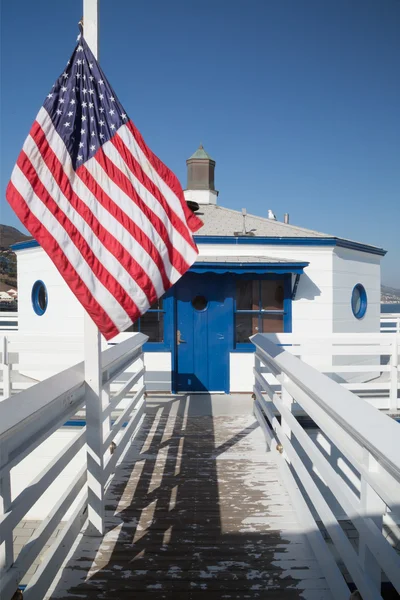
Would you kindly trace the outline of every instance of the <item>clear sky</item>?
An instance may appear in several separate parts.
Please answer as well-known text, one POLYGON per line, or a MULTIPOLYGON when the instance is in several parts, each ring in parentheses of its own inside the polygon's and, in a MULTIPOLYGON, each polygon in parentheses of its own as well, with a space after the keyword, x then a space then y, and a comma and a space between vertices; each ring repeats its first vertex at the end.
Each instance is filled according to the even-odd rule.
MULTIPOLYGON (((389 254, 383 259, 382 282, 400 288, 400 0, 100 0, 100 63, 125 109, 144 136, 147 143, 186 185, 185 159, 196 150, 200 141, 216 161, 216 181, 220 205, 266 216, 270 207, 281 221, 285 212, 290 212, 290 223, 386 248, 389 254)), ((82 0, 1 0, 1 222, 23 228, 4 200, 4 191, 21 146, 45 97, 73 50, 82 13, 82 0)))

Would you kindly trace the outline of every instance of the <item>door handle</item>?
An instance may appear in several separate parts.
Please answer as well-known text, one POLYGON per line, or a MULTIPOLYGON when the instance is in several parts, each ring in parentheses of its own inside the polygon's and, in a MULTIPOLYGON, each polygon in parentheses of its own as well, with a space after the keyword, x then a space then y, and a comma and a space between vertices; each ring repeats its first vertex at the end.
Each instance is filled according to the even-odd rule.
POLYGON ((180 330, 177 330, 176 338, 176 342, 178 346, 179 345, 182 343, 186 343, 186 341, 182 339, 180 330))

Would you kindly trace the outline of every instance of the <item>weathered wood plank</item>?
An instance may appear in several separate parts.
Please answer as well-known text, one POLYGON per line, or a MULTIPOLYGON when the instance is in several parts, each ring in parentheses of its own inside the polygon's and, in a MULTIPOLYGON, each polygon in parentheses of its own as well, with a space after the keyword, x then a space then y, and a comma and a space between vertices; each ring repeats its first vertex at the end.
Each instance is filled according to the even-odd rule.
POLYGON ((154 408, 153 414, 147 415, 137 439, 116 472, 115 482, 109 490, 105 516, 107 532, 102 540, 82 536, 58 583, 51 593, 51 598, 115 598, 165 600, 195 600, 199 598, 262 599, 267 595, 272 599, 307 598, 311 600, 332 600, 317 562, 301 529, 280 478, 273 456, 266 453, 262 434, 250 416, 222 417, 187 417, 172 411, 172 404, 154 408))

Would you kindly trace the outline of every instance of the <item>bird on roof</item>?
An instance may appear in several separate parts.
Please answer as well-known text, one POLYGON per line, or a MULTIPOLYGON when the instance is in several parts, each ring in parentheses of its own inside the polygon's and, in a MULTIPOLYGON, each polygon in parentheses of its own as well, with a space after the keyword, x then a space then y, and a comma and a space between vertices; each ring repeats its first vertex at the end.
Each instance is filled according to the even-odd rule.
POLYGON ((269 209, 268 212, 268 219, 271 219, 276 221, 277 220, 275 215, 271 209, 269 209))

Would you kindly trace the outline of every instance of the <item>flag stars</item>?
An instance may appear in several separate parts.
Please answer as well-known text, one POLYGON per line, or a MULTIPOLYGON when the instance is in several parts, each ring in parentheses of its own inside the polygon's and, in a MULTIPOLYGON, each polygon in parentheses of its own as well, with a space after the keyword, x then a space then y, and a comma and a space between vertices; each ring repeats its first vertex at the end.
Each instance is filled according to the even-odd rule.
POLYGON ((53 93, 49 93, 47 96, 47 98, 51 99, 53 97, 53 93))
POLYGON ((59 116, 60 115, 62 114, 62 111, 59 109, 57 109, 56 112, 59 116))
POLYGON ((77 102, 76 101, 75 99, 71 99, 70 104, 73 105, 77 102))
POLYGON ((84 62, 80 59, 79 58, 76 62, 76 65, 82 65, 82 62, 84 62))
POLYGON ((93 152, 96 148, 96 147, 93 143, 90 147, 90 148, 93 152))
POLYGON ((100 139, 104 139, 105 135, 102 133, 99 134, 100 139))
POLYGON ((104 113, 105 109, 102 107, 100 107, 99 110, 101 113, 104 113))
POLYGON ((82 155, 78 155, 77 158, 78 161, 83 161, 83 156, 82 155))
POLYGON ((85 115, 82 115, 81 119, 82 121, 86 121, 86 119, 87 119, 85 115))
POLYGON ((76 77, 77 79, 81 78, 81 74, 80 73, 76 73, 76 77))
POLYGON ((70 110, 67 114, 68 118, 69 117, 73 116, 73 112, 71 111, 70 110))
POLYGON ((110 109, 109 114, 112 115, 116 112, 115 111, 114 109, 110 109))
POLYGON ((66 92, 67 91, 67 87, 66 86, 62 86, 61 88, 62 92, 66 92))
POLYGON ((103 100, 104 99, 104 95, 102 94, 100 94, 99 97, 100 100, 103 100))
POLYGON ((104 81, 101 79, 99 80, 98 81, 99 86, 100 85, 104 85, 104 81))
POLYGON ((90 81, 92 82, 94 80, 94 76, 90 75, 89 78, 90 81))
POLYGON ((89 63, 89 68, 92 69, 93 67, 93 63, 89 63))
POLYGON ((110 99, 110 101, 114 102, 115 100, 116 99, 112 96, 108 99, 110 99))
POLYGON ((65 102, 66 101, 62 98, 60 98, 59 101, 60 104, 64 104, 65 102))
POLYGON ((86 108, 87 106, 87 102, 83 101, 81 106, 83 107, 81 108, 86 108))
POLYGON ((94 94, 94 90, 93 89, 89 89, 89 94, 92 95, 94 94))
POLYGON ((110 128, 112 129, 110 130, 115 130, 115 126, 116 128, 115 124, 111 124, 110 128))
POLYGON ((89 108, 93 108, 94 106, 93 102, 89 102, 89 108))
POLYGON ((83 88, 82 91, 83 94, 86 94, 87 93, 87 89, 85 88, 83 88))
POLYGON ((70 126, 70 122, 65 122, 64 125, 64 127, 69 127, 70 126))
POLYGON ((127 120, 127 116, 124 112, 122 115, 121 113, 121 117, 123 120, 127 120))
POLYGON ((79 142, 79 146, 80 148, 84 147, 84 143, 83 142, 79 142))
POLYGON ((86 130, 82 128, 81 131, 81 133, 83 136, 86 132, 86 130))
POLYGON ((91 132, 91 137, 95 137, 95 135, 96 135, 94 131, 91 132))
POLYGON ((101 120, 100 119, 99 124, 100 126, 104 126, 105 125, 105 121, 101 120))
POLYGON ((95 119, 94 116, 91 116, 90 119, 91 122, 94 122, 95 119))
POLYGON ((62 76, 65 80, 66 79, 70 76, 65 72, 62 74, 62 76))
POLYGON ((80 44, 77 48, 78 53, 79 52, 83 52, 83 48, 80 44))

